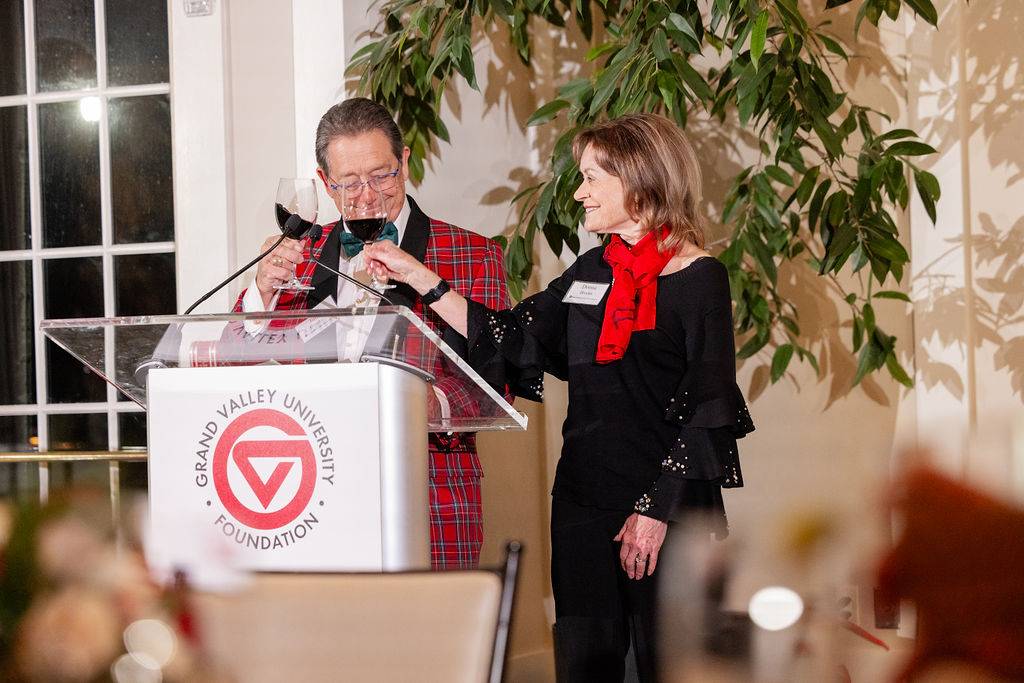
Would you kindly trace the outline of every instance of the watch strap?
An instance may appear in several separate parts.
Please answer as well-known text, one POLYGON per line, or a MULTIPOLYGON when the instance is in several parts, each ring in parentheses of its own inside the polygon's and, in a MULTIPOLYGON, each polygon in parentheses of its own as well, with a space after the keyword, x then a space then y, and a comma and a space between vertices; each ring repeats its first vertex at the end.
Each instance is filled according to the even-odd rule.
POLYGON ((421 300, 424 306, 428 306, 438 301, 445 294, 452 290, 449 284, 443 277, 438 284, 432 289, 422 295, 421 300))

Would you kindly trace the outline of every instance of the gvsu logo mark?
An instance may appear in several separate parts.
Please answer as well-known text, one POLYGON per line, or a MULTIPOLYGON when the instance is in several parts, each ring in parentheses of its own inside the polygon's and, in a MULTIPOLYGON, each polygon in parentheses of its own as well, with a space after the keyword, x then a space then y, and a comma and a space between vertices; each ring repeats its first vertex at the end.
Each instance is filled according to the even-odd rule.
POLYGON ((321 521, 316 511, 324 511, 324 498, 334 486, 334 463, 333 450, 327 428, 310 405, 292 394, 270 389, 255 389, 231 396, 202 427, 194 464, 194 483, 204 494, 205 506, 217 512, 212 524, 243 548, 264 551, 290 547, 311 533, 321 521))
POLYGON ((310 439, 301 425, 289 415, 274 409, 260 408, 241 414, 227 425, 215 449, 212 465, 212 478, 217 495, 228 513, 239 522, 254 529, 275 530, 287 526, 305 510, 313 495, 317 477, 317 465, 310 439))

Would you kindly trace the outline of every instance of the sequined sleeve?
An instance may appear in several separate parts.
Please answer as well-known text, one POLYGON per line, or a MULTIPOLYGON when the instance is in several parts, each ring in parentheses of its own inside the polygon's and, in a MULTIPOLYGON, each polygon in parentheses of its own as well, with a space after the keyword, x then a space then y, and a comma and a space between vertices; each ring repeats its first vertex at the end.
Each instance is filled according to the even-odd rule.
POLYGON ((676 518, 686 481, 704 481, 726 488, 743 486, 737 441, 755 428, 735 377, 735 348, 728 285, 726 280, 711 297, 699 329, 690 330, 686 342, 687 369, 676 391, 665 407, 663 419, 678 426, 678 435, 662 461, 661 474, 646 493, 636 502, 634 509, 638 513, 664 521, 676 518))
POLYGON ((568 308, 562 301, 568 287, 573 282, 574 265, 544 290, 524 300, 512 309, 494 310, 474 301, 469 301, 467 332, 469 362, 485 380, 498 389, 507 387, 514 395, 536 401, 543 400, 543 377, 545 372, 562 379, 567 377, 567 350, 566 327, 568 308))

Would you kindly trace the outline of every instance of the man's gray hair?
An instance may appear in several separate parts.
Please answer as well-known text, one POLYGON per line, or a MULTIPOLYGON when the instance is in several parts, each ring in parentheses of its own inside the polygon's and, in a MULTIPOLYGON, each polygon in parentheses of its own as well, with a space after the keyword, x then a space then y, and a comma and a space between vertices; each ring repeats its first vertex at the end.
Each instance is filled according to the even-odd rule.
POLYGON ((322 117, 317 128, 315 147, 316 160, 325 173, 330 174, 327 153, 328 147, 336 137, 351 137, 378 130, 386 136, 396 159, 401 161, 403 155, 404 145, 401 132, 391 115, 385 107, 367 98, 351 98, 332 106, 322 117))

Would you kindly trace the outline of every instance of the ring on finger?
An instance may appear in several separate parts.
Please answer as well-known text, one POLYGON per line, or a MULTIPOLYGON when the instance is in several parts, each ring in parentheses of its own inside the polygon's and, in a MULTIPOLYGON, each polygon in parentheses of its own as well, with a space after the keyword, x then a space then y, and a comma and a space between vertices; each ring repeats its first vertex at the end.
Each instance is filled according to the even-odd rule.
POLYGON ((279 257, 274 256, 272 260, 273 265, 278 266, 282 265, 282 259, 279 257))
POLYGON ((637 564, 641 562, 642 561, 642 557, 640 553, 636 553, 634 560, 634 563, 637 564))

